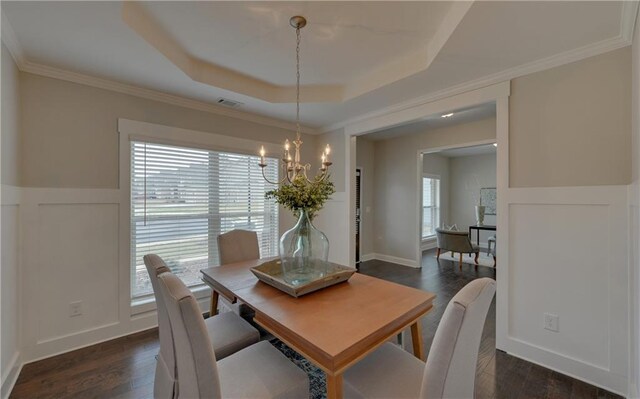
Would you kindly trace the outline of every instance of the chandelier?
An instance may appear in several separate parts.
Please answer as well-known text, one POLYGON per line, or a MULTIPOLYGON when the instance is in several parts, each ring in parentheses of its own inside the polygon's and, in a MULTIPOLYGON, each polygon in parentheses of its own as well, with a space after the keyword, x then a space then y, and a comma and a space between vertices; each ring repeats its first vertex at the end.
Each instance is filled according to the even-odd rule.
MULTIPOLYGON (((304 164, 300 158, 300 148, 303 143, 301 137, 299 116, 300 110, 300 32, 302 28, 306 26, 307 22, 305 18, 301 16, 295 16, 290 19, 290 24, 296 31, 296 138, 292 141, 295 148, 295 152, 292 159, 290 151, 290 141, 286 139, 284 145, 284 151, 282 161, 282 168, 284 177, 278 182, 272 182, 266 176, 264 171, 267 164, 265 158, 265 150, 263 145, 260 150, 260 161, 259 166, 261 167, 263 178, 268 182, 275 185, 291 183, 298 178, 302 176, 307 182, 311 182, 306 173, 312 168, 310 164, 304 164)), ((332 164, 329 159, 329 155, 331 150, 329 145, 327 145, 321 156, 321 166, 316 179, 323 180, 328 177, 328 168, 332 164)))

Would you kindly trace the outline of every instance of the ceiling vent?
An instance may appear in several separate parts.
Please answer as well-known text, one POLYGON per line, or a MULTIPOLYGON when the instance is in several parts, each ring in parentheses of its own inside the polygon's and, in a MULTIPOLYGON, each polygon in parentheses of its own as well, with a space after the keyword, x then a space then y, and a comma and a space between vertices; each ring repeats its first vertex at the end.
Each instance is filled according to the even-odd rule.
POLYGON ((224 106, 231 108, 237 108, 244 104, 243 103, 227 99, 223 98, 218 98, 217 103, 224 106))

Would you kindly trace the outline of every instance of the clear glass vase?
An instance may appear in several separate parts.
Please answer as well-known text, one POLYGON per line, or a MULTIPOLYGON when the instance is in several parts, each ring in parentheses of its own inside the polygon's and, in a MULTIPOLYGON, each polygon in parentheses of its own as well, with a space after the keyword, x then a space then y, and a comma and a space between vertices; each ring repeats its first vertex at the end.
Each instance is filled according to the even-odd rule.
POLYGON ((283 271, 285 281, 295 286, 301 285, 326 276, 328 263, 329 242, 325 234, 314 227, 310 220, 306 210, 301 210, 298 221, 294 227, 283 234, 280 240, 280 255, 283 271))

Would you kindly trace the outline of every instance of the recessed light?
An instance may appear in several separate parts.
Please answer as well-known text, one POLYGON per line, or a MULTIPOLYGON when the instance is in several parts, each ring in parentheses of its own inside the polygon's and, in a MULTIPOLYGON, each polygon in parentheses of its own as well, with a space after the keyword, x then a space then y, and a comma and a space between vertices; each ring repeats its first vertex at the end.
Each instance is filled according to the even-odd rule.
POLYGON ((493 146, 496 147, 497 147, 497 143, 493 143, 493 146))
POLYGON ((454 113, 447 113, 449 114, 445 114, 441 115, 442 118, 446 118, 450 117, 454 115, 454 113))

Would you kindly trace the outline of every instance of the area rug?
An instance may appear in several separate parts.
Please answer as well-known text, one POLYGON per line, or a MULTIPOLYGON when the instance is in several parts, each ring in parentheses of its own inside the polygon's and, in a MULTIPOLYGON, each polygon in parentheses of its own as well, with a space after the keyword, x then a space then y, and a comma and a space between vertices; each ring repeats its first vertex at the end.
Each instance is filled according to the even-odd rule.
POLYGON ((271 338, 269 341, 274 347, 280 351, 296 365, 309 375, 310 388, 309 399, 326 399, 326 378, 324 372, 311 363, 306 359, 277 338, 271 338))
MULTIPOLYGON (((489 267, 493 268, 494 262, 492 255, 487 255, 486 250, 480 253, 478 261, 478 265, 483 266, 489 267)), ((450 252, 442 252, 440 256, 440 260, 444 260, 451 261, 457 263, 459 262, 459 253, 454 253, 456 254, 452 257, 450 252)), ((463 254, 463 263, 466 264, 475 265, 474 261, 475 255, 470 256, 467 254, 463 254)))

